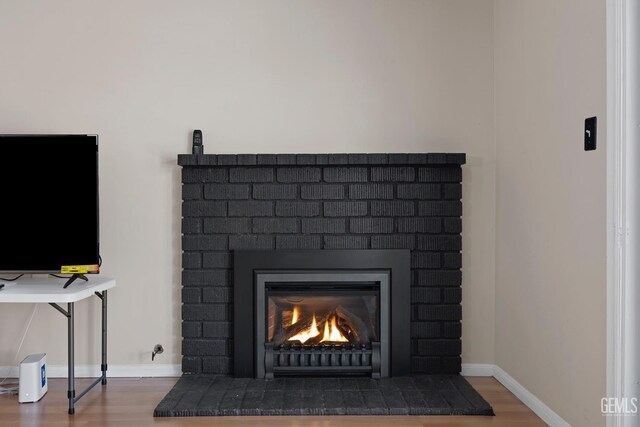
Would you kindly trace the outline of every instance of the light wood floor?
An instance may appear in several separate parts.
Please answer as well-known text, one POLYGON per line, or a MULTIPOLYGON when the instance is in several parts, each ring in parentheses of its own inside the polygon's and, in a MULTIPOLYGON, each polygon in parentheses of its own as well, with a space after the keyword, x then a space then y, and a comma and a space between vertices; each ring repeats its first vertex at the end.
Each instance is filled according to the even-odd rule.
MULTIPOLYGON (((114 426, 121 427, 168 426, 299 427, 351 426, 358 427, 372 426, 415 427, 464 427, 523 427, 546 426, 544 422, 494 379, 485 377, 466 377, 469 381, 495 409, 496 417, 462 416, 381 416, 283 417, 203 417, 181 418, 153 418, 152 414, 155 407, 178 379, 172 378, 138 379, 110 379, 106 390, 100 390, 99 386, 80 400, 74 416, 67 416, 66 379, 50 379, 49 391, 42 401, 32 404, 18 404, 16 396, 0 396, 0 427, 52 426, 114 426)), ((79 390, 90 381, 80 380, 75 389, 79 390)))

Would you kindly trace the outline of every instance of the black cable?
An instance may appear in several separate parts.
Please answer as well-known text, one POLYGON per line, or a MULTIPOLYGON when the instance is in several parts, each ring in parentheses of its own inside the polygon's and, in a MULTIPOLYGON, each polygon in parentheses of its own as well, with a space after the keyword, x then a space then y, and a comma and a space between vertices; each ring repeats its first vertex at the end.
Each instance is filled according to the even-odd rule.
POLYGON ((101 255, 99 255, 98 260, 98 267, 101 267, 102 263, 102 259, 101 255))
POLYGON ((11 279, 0 278, 1 281, 5 281, 9 282, 14 281, 22 277, 25 274, 21 274, 16 277, 11 279))

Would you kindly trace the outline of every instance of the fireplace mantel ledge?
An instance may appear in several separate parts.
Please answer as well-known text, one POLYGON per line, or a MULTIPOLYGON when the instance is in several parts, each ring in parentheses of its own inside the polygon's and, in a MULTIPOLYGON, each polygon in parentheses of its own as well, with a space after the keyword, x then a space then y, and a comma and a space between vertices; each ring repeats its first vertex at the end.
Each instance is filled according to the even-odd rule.
POLYGON ((401 153, 379 154, 344 154, 207 154, 202 155, 178 154, 178 165, 185 167, 194 166, 272 166, 295 165, 301 166, 326 165, 426 165, 434 166, 459 165, 466 164, 466 154, 462 153, 401 153))

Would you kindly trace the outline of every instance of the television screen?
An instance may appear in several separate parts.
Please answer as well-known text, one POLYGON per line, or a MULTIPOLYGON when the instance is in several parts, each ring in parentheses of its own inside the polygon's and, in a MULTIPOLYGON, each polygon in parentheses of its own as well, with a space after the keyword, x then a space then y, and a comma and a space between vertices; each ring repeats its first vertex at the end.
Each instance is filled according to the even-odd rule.
POLYGON ((98 168, 98 137, 94 135, 0 135, 0 271, 21 273, 28 272, 59 273, 71 266, 92 266, 98 264, 99 255, 98 168))

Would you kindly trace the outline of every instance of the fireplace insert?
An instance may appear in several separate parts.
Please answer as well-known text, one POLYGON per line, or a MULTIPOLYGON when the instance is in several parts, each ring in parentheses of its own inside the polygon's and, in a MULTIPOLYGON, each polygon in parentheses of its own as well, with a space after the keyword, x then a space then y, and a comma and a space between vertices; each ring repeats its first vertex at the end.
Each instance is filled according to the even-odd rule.
POLYGON ((289 375, 364 375, 377 378, 408 373, 409 359, 409 251, 396 250, 384 251, 238 251, 234 252, 235 302, 235 376, 253 376, 260 378, 289 375))
POLYGON ((276 374, 302 375, 307 374, 367 374, 375 378, 388 377, 389 333, 389 284, 388 273, 359 271, 330 271, 316 272, 293 270, 279 273, 256 272, 257 293, 256 318, 256 344, 258 360, 265 360, 263 373, 261 362, 258 366, 258 377, 272 377, 276 374))

